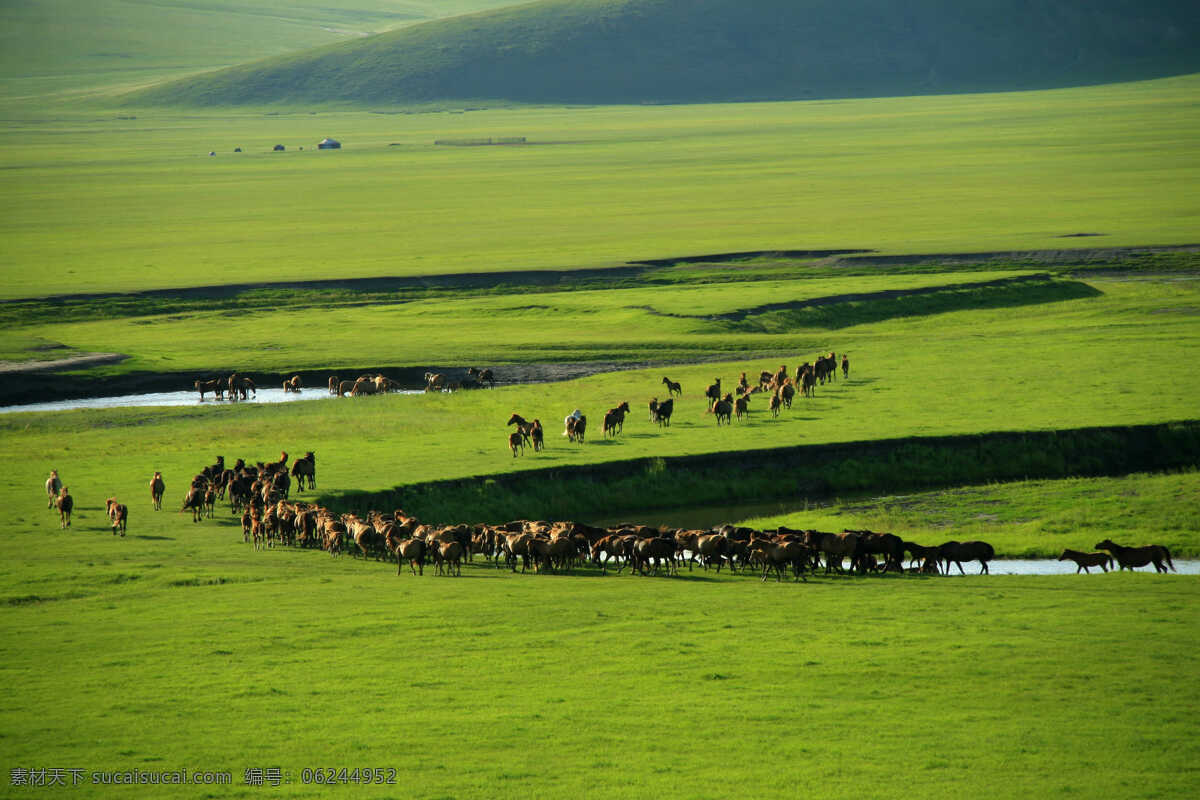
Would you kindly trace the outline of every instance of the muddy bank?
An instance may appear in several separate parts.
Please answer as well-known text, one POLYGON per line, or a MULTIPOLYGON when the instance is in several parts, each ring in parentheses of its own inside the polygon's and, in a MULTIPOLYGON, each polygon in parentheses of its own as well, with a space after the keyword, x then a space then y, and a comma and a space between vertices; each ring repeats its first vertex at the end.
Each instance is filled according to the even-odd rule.
POLYGON ((119 363, 130 357, 126 354, 114 353, 84 353, 57 359, 18 362, 12 361, 0 361, 0 374, 22 374, 68 370, 82 369, 109 364, 119 363))

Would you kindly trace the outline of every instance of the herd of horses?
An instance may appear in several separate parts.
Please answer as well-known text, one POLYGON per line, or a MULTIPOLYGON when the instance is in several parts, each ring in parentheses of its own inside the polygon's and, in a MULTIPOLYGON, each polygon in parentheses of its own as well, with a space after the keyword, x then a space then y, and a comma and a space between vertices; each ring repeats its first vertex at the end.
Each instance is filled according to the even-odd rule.
MULTIPOLYGON (((342 380, 336 375, 330 376, 327 383, 329 393, 338 397, 380 394, 404 390, 404 386, 399 382, 378 373, 362 375, 353 380, 342 380)), ((201 401, 210 393, 218 400, 224 400, 227 394, 231 401, 244 400, 256 395, 257 386, 251 378, 235 373, 225 378, 202 379, 194 381, 194 389, 199 392, 201 401)), ((496 380, 491 369, 470 367, 462 381, 452 381, 443 373, 426 372, 425 377, 425 391, 449 391, 489 387, 494 389, 496 380)), ((284 393, 299 393, 303 388, 303 379, 298 374, 281 381, 284 393)))
MULTIPOLYGON (((678 529, 629 524, 603 528, 577 522, 513 521, 499 525, 428 525, 399 509, 392 512, 338 513, 317 504, 290 499, 293 482, 298 491, 315 489, 315 455, 311 451, 290 463, 285 451, 277 461, 249 464, 241 458, 228 468, 222 455, 192 478, 179 512, 191 511, 193 523, 213 517, 217 501, 228 501, 231 513, 240 516, 244 541, 259 549, 280 546, 316 547, 334 555, 345 553, 396 561, 398 574, 406 562, 415 574, 423 574, 424 564, 433 562, 439 573, 461 574, 462 563, 479 555, 496 567, 544 572, 569 570, 589 563, 606 573, 612 565, 619 574, 628 566, 635 574, 677 574, 681 564, 759 575, 764 582, 773 572, 778 582, 788 572, 799 582, 823 568, 825 573, 890 573, 950 574, 952 563, 964 575, 963 562, 980 562, 980 574, 987 574, 995 549, 985 541, 950 541, 934 546, 920 545, 890 533, 846 529, 839 533, 781 528, 765 530, 727 525, 712 530, 678 529)), ((1107 539, 1096 545, 1096 554, 1065 550, 1058 560, 1073 560, 1080 572, 1099 565, 1106 573, 1113 561, 1123 570, 1153 565, 1158 573, 1176 571, 1167 547, 1160 545, 1126 547, 1107 539)), ((62 528, 68 528, 74 500, 54 469, 46 483, 48 507, 58 509, 62 528)), ((125 536, 129 508, 111 497, 105 502, 114 535, 125 536)), ((157 470, 149 482, 153 509, 161 511, 166 482, 157 470)))
MULTIPOLYGON (((761 393, 768 395, 767 406, 773 418, 778 417, 782 409, 790 409, 798 391, 805 399, 814 397, 817 386, 836 380, 839 362, 836 353, 832 352, 798 365, 793 378, 784 364, 775 371, 761 371, 757 382, 751 383, 743 370, 735 392, 722 392, 722 378, 715 378, 705 391, 706 415, 714 415, 717 425, 729 424, 748 415, 752 396, 761 393)), ((515 411, 507 421, 506 427, 516 426, 513 432, 506 434, 508 447, 514 458, 523 453, 527 445, 536 452, 544 449, 544 431, 539 419, 528 420, 515 411)), ((661 381, 667 391, 667 398, 660 401, 656 395, 648 402, 649 420, 660 427, 669 427, 675 408, 676 397, 682 399, 683 389, 681 383, 664 376, 661 381)), ((603 414, 603 437, 615 437, 622 432, 625 419, 630 412, 629 401, 623 401, 603 414)), ((565 418, 563 435, 569 442, 584 443, 588 418, 577 409, 565 418)), ((843 378, 848 378, 850 368, 848 355, 843 353, 840 362, 843 378)))
MULTIPOLYGON (((631 523, 603 529, 578 522, 513 521, 500 525, 427 525, 402 511, 339 514, 317 504, 289 499, 294 480, 297 491, 315 488, 315 456, 311 451, 290 463, 285 451, 278 461, 249 464, 242 458, 227 468, 223 456, 193 476, 179 512, 191 511, 193 523, 212 516, 217 502, 228 500, 232 514, 240 514, 244 541, 259 549, 277 546, 300 546, 396 561, 398 574, 406 562, 414 574, 422 574, 425 563, 434 563, 439 573, 461 574, 462 562, 480 555, 494 565, 538 571, 567 571, 589 562, 606 574, 611 565, 639 574, 677 574, 681 564, 759 574, 764 582, 773 571, 778 582, 788 572, 799 582, 823 567, 825 573, 866 572, 950 574, 952 563, 964 575, 963 562, 980 562, 982 575, 996 555, 992 545, 981 541, 949 541, 933 547, 906 541, 893 534, 856 529, 833 533, 785 528, 762 530, 731 526, 705 530, 654 528, 631 523)), ((715 415, 718 426, 743 417, 754 394, 765 393, 772 416, 791 405, 797 393, 811 399, 817 386, 849 375, 849 357, 831 352, 798 366, 793 377, 784 364, 774 372, 762 371, 753 385, 742 371, 736 392, 723 392, 719 377, 705 391, 707 414, 715 415)), ((1161 545, 1126 547, 1106 539, 1095 546, 1100 552, 1065 550, 1058 559, 1075 561, 1078 573, 1099 565, 1106 573, 1114 561, 1122 570, 1153 565, 1158 573, 1175 570, 1168 549, 1161 545)), ((530 446, 536 452, 546 447, 542 422, 513 413, 508 420, 508 445, 514 457, 530 446)), ((400 389, 399 384, 377 373, 344 382, 333 376, 328 383, 330 394, 373 394, 400 389)), ((197 391, 243 400, 256 389, 253 380, 235 373, 223 380, 196 381, 197 391)), ((74 500, 54 470, 46 483, 48 506, 59 511, 61 528, 69 527, 74 500)), ((466 383, 449 384, 441 373, 426 374, 426 391, 495 386, 491 370, 469 369, 466 383)), ((676 398, 682 398, 682 385, 663 376, 668 398, 649 401, 650 420, 669 428, 676 398)), ((626 401, 603 414, 602 436, 618 437, 631 410, 626 401)), ((578 409, 565 417, 563 435, 571 442, 584 443, 588 418, 578 409)), ((111 497, 105 502, 114 535, 125 536, 129 508, 111 497)), ((152 507, 161 511, 165 487, 163 475, 156 471, 150 481, 152 507)), ((283 381, 284 391, 299 392, 303 385, 299 374, 283 381)))

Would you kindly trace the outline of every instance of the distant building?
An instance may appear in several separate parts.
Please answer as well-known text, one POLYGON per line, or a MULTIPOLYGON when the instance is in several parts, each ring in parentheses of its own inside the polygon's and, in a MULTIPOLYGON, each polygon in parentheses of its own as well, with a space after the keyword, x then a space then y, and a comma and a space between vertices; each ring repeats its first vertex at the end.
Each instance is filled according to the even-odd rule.
POLYGON ((277 152, 280 152, 285 151, 285 146, 281 144, 278 144, 274 146, 273 150, 277 152))
POLYGON ((341 149, 341 143, 334 139, 328 137, 318 143, 318 149, 341 149))

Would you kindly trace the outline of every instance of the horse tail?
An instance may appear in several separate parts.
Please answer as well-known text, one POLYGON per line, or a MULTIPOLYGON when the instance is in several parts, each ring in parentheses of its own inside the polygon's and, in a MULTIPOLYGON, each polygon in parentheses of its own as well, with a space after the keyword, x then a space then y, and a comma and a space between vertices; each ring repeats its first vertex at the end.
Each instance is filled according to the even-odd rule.
POLYGON ((1170 553, 1168 548, 1164 546, 1160 546, 1162 550, 1165 559, 1168 565, 1172 571, 1177 571, 1173 564, 1170 553))

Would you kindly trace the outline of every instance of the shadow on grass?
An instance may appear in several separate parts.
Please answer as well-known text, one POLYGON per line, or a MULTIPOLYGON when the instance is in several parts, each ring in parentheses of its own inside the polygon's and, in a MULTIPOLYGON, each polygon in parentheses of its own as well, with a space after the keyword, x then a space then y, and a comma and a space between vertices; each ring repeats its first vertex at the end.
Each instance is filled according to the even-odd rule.
POLYGON ((1098 297, 1103 292, 1083 282, 1051 279, 1046 274, 967 285, 933 287, 808 299, 757 307, 708 318, 714 328, 731 332, 788 333, 799 327, 820 328, 834 330, 898 318, 924 316, 961 311, 1018 307, 1098 297))

